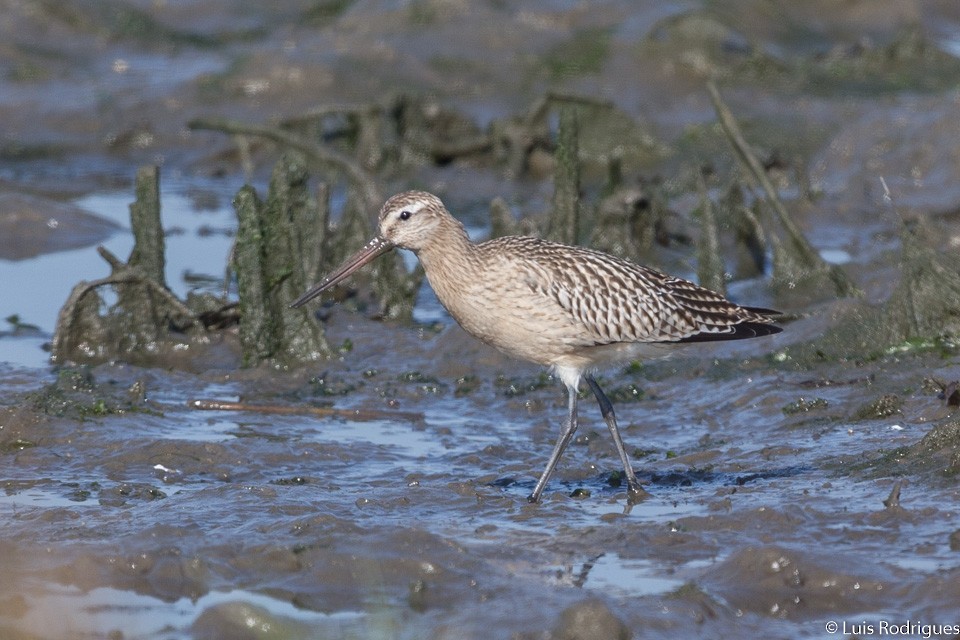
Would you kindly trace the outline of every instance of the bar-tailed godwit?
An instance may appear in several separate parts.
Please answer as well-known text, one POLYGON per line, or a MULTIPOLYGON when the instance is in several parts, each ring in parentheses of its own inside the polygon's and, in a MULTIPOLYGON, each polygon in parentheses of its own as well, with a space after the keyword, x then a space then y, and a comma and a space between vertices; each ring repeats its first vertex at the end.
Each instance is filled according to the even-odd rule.
POLYGON ((596 369, 613 364, 666 355, 673 346, 684 343, 752 338, 782 331, 773 322, 774 310, 740 306, 696 284, 593 250, 549 242, 531 237, 502 237, 479 243, 471 242, 462 224, 450 214, 438 197, 423 191, 408 191, 389 198, 379 213, 378 235, 321 282, 294 302, 298 307, 332 287, 369 262, 396 247, 411 250, 418 256, 429 282, 442 305, 467 332, 511 356, 549 367, 563 381, 568 393, 568 416, 545 468, 528 499, 537 502, 564 451, 578 427, 578 384, 583 378, 597 399, 623 466, 631 503, 646 494, 636 477, 621 438, 612 405, 592 375, 596 369))

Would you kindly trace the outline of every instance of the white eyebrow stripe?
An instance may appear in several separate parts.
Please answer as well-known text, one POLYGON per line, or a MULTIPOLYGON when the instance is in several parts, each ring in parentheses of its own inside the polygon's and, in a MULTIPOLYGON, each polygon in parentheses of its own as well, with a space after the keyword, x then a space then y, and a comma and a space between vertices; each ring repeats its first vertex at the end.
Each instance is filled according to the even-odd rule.
POLYGON ((420 200, 412 202, 409 204, 402 207, 400 211, 408 211, 412 214, 416 214, 426 206, 426 203, 420 200))

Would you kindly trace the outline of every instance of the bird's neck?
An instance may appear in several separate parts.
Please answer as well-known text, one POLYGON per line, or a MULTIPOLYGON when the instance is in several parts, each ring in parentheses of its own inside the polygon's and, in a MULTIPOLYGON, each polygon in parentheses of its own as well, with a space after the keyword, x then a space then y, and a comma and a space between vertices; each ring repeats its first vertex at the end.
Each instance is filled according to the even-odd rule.
POLYGON ((417 253, 419 259, 428 275, 443 271, 461 271, 468 266, 476 246, 470 240, 463 225, 451 217, 442 220, 428 242, 423 245, 417 253))

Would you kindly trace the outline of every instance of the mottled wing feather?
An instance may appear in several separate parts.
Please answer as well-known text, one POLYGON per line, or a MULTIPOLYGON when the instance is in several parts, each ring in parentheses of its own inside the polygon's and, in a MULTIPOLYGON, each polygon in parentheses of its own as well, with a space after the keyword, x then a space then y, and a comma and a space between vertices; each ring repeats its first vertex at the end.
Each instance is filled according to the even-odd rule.
POLYGON ((718 294, 685 280, 665 275, 657 271, 592 250, 555 244, 532 238, 511 237, 498 240, 516 245, 510 255, 523 256, 520 271, 525 273, 532 292, 545 297, 566 311, 580 328, 580 341, 585 345, 624 342, 672 342, 738 338, 778 331, 767 315, 734 304, 718 294))

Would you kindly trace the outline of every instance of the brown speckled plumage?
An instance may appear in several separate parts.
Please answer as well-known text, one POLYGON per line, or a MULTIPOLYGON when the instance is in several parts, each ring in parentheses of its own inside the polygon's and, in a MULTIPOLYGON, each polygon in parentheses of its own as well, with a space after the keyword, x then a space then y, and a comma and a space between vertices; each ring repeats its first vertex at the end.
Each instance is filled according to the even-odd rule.
POLYGON ((750 338, 780 332, 773 322, 774 311, 738 306, 720 295, 687 281, 594 250, 557 244, 530 237, 505 237, 475 244, 435 195, 413 190, 391 197, 379 212, 379 236, 325 280, 293 304, 299 305, 339 282, 362 265, 395 246, 415 251, 440 302, 466 331, 507 354, 552 368, 568 388, 569 415, 549 462, 529 498, 536 502, 577 425, 577 390, 582 377, 595 393, 623 463, 631 499, 643 495, 622 444, 611 404, 590 374, 594 369, 610 364, 664 354, 674 345, 688 342, 750 338))

